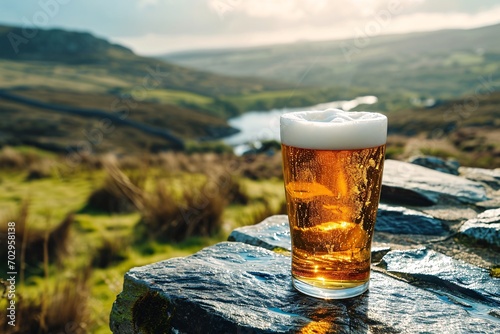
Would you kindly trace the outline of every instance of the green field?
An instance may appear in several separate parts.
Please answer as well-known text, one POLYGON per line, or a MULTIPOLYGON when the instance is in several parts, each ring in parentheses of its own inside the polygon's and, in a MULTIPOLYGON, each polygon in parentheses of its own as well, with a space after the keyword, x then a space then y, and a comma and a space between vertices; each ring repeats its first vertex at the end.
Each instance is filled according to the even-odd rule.
MULTIPOLYGON (((401 101, 399 97, 403 95, 412 95, 423 98, 448 99, 470 94, 481 84, 480 78, 494 76, 500 69, 500 45, 497 41, 500 30, 500 25, 496 25, 468 30, 447 30, 410 34, 374 36, 362 47, 358 46, 354 40, 307 42, 238 49, 183 52, 162 56, 161 59, 185 66, 206 70, 225 75, 240 76, 256 76, 260 78, 275 79, 286 82, 301 90, 313 87, 321 88, 334 87, 345 94, 343 99, 352 98, 349 89, 365 89, 365 95, 377 95, 380 101, 379 109, 383 111, 395 111, 413 106, 407 100, 401 101)), ((495 89, 499 89, 498 84, 493 83, 495 89)))

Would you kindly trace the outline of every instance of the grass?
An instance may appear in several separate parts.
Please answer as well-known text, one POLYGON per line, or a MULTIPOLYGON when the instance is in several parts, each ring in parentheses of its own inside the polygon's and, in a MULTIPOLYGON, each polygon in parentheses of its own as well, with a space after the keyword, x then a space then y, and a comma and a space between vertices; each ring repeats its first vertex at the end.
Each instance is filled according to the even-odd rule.
POLYGON ((329 102, 337 100, 344 100, 354 98, 363 95, 373 95, 375 91, 354 87, 344 87, 327 85, 327 88, 309 87, 298 87, 293 89, 259 92, 230 96, 224 98, 241 111, 246 111, 250 110, 265 111, 275 108, 293 108, 311 106, 321 103, 329 102))
MULTIPOLYGON (((105 185, 109 176, 103 165, 88 160, 89 166, 83 164, 62 180, 54 173, 42 179, 27 180, 28 167, 0 169, 0 197, 2 221, 8 221, 9 216, 20 223, 23 208, 30 231, 35 231, 43 236, 48 236, 66 221, 67 234, 59 237, 59 246, 68 245, 56 261, 55 252, 47 252, 48 259, 44 261, 36 260, 25 265, 24 283, 18 283, 19 295, 26 307, 22 311, 24 333, 64 332, 69 325, 74 332, 109 333, 108 323, 112 304, 122 289, 124 275, 130 268, 148 264, 179 256, 186 256, 214 243, 225 240, 232 229, 242 225, 253 224, 267 215, 279 213, 284 196, 281 179, 268 175, 267 180, 253 180, 243 176, 243 172, 264 163, 264 158, 255 158, 247 164, 244 159, 238 162, 233 161, 239 158, 225 154, 219 155, 213 153, 188 155, 171 152, 137 158, 134 163, 131 157, 117 161, 123 174, 137 185, 157 211, 164 206, 163 197, 190 202, 192 207, 200 208, 199 194, 219 194, 229 203, 212 203, 215 214, 207 222, 220 218, 218 226, 197 231, 191 236, 184 235, 176 240, 152 238, 145 239, 137 238, 137 226, 144 218, 143 213, 134 206, 133 211, 119 212, 109 212, 85 207, 92 193, 105 185), (218 176, 217 171, 226 173, 213 179, 208 186, 206 174, 218 176), (70 212, 74 212, 71 221, 65 219, 70 212), (144 180, 137 182, 137 175, 144 175, 144 180), (67 296, 66 303, 62 304, 62 296, 67 296), (192 192, 184 192, 187 184, 192 192), (227 170, 232 160, 234 168, 227 170), (60 309, 60 320, 55 317, 60 309)), ((6 306, 6 299, 0 299, 0 308, 6 306)), ((34 252, 27 247, 27 255, 34 252)))
POLYGON ((190 103, 202 106, 208 105, 213 102, 213 99, 209 97, 185 91, 174 90, 164 89, 152 89, 147 92, 147 99, 150 100, 166 104, 170 104, 181 105, 184 103, 190 103))

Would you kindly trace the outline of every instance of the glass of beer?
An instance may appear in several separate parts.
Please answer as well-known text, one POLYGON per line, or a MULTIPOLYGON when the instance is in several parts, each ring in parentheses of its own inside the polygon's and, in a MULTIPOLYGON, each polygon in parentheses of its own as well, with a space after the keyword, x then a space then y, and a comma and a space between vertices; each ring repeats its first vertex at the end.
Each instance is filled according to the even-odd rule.
POLYGON ((329 109, 324 111, 305 111, 285 113, 280 117, 280 130, 282 149, 284 180, 292 246, 292 281, 295 288, 301 292, 311 296, 327 299, 338 299, 354 297, 361 294, 368 289, 370 272, 371 252, 371 245, 379 202, 387 133, 387 118, 383 114, 368 112, 347 112, 335 109, 329 109))

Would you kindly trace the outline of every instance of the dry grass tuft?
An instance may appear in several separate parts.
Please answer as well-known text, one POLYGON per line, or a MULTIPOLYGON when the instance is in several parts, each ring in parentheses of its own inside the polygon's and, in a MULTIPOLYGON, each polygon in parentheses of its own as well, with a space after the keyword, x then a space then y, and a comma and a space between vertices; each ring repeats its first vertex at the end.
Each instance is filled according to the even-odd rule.
MULTIPOLYGON (((49 258, 59 262, 68 254, 68 249, 70 238, 70 229, 74 222, 74 214, 70 213, 56 226, 52 229, 30 229, 28 223, 29 209, 30 203, 26 199, 21 205, 18 213, 16 216, 6 220, 16 222, 16 244, 20 246, 19 250, 21 255, 21 262, 31 265, 35 265, 43 261, 44 251, 44 245, 46 238, 48 241, 47 246, 49 258)), ((0 234, 7 234, 6 223, 0 227, 0 234)), ((2 255, 5 250, 1 250, 2 255)))
POLYGON ((126 250, 130 243, 129 238, 123 237, 103 237, 102 243, 95 252, 92 259, 92 263, 93 267, 102 268, 106 268, 112 265, 120 262, 127 258, 126 254, 126 250))
POLYGON ((143 190, 145 182, 147 176, 147 172, 141 170, 133 174, 127 175, 118 167, 116 161, 112 160, 105 160, 104 165, 107 172, 107 176, 102 187, 92 192, 87 201, 84 211, 91 210, 101 211, 111 213, 117 213, 132 212, 135 208, 140 209, 143 207, 143 190))
POLYGON ((211 183, 208 179, 200 187, 193 184, 185 184, 182 190, 182 194, 178 197, 174 195, 174 191, 165 181, 159 182, 154 192, 150 193, 144 203, 144 208, 142 212, 142 219, 139 224, 144 227, 143 232, 147 238, 169 241, 181 241, 191 236, 208 236, 212 235, 218 231, 222 222, 222 216, 224 209, 228 203, 227 194, 217 183, 211 183))
POLYGON ((13 169, 24 169, 27 165, 25 158, 21 153, 7 146, 3 148, 0 152, 0 168, 13 169))
POLYGON ((90 288, 88 283, 91 270, 87 268, 77 273, 74 277, 69 277, 59 278, 51 287, 47 286, 43 290, 36 298, 23 296, 20 292, 16 292, 16 327, 11 327, 7 322, 9 319, 4 316, 0 317, 0 327, 5 334, 22 333, 88 333, 89 329, 89 316, 88 301, 90 294, 90 288))
POLYGON ((47 159, 41 159, 41 160, 35 163, 30 164, 28 168, 28 174, 26 178, 27 181, 29 181, 41 179, 51 177, 53 173, 53 167, 51 161, 47 159))

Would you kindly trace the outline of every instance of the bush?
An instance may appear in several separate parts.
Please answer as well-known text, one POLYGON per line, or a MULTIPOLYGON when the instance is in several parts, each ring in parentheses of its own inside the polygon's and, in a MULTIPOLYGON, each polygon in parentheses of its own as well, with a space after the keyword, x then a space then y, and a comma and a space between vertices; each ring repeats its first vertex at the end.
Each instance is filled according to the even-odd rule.
POLYGON ((92 259, 92 266, 99 268, 106 268, 114 264, 122 261, 127 258, 126 253, 126 249, 130 242, 129 242, 128 238, 122 237, 117 238, 115 237, 104 237, 100 246, 95 252, 92 259))
MULTIPOLYGON (((90 275, 90 268, 82 269, 76 276, 69 278, 58 278, 53 287, 46 288, 35 298, 28 298, 19 292, 15 293, 18 300, 16 304, 16 326, 12 327, 7 323, 8 319, 4 316, 0 317, 0 327, 5 334, 24 333, 70 333, 81 334, 89 332, 89 316, 88 301, 90 294, 90 290, 88 282, 90 275)), ((5 286, 6 282, 0 281, 5 286)))
POLYGON ((167 241, 181 241, 191 236, 208 236, 212 235, 218 231, 222 222, 222 216, 224 209, 228 203, 228 193, 229 187, 220 187, 218 183, 211 183, 208 179, 202 184, 197 186, 194 182, 184 184, 178 197, 174 195, 174 189, 165 182, 159 182, 154 192, 150 194, 144 202, 144 207, 140 224, 143 228, 142 234, 149 238, 167 241))
POLYGON ((51 177, 52 175, 52 168, 51 161, 47 159, 41 159, 40 161, 33 163, 31 163, 28 169, 28 174, 26 178, 27 181, 36 180, 51 177))
POLYGON ((24 156, 19 152, 9 147, 4 147, 0 152, 0 167, 2 168, 15 169, 22 169, 26 167, 26 162, 24 156))
MULTIPOLYGON (((35 265, 43 261, 45 248, 47 248, 49 259, 59 262, 67 255, 70 238, 70 229, 74 221, 74 215, 70 213, 56 226, 52 229, 30 229, 28 225, 29 205, 29 201, 25 200, 21 205, 17 216, 5 221, 12 221, 16 222, 16 244, 20 246, 21 263, 26 263, 31 265, 35 265)), ((5 224, 0 227, 0 234, 7 234, 7 225, 5 224)), ((4 253, 7 249, 2 249, 0 253, 4 253)))
POLYGON ((136 208, 140 208, 142 205, 143 189, 146 177, 146 173, 137 173, 129 175, 124 174, 113 162, 106 162, 105 167, 107 172, 107 176, 102 187, 93 191, 87 200, 87 204, 82 211, 101 211, 109 213, 122 213, 131 212, 136 208))

